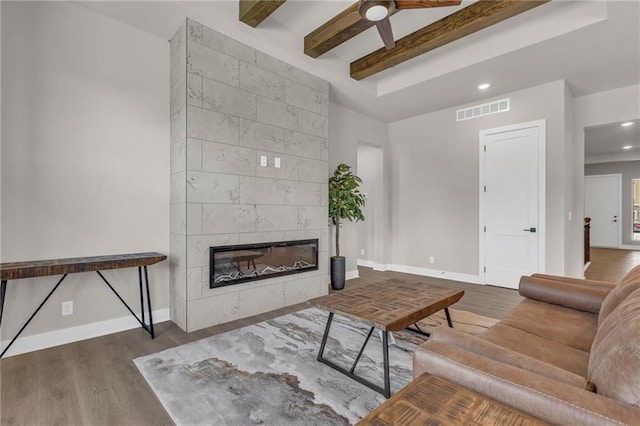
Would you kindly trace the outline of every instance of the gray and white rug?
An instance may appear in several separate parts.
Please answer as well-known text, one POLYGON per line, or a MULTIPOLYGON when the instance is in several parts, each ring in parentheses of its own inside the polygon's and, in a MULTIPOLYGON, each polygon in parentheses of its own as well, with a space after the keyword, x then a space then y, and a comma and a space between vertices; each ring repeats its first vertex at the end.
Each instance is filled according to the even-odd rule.
MULTIPOLYGON (((325 311, 312 308, 139 358, 134 361, 176 424, 181 425, 334 425, 355 423, 383 402, 383 396, 317 361, 317 354, 328 315, 325 311)), ((349 369, 369 330, 367 326, 336 315, 333 321, 324 356, 349 369)), ((396 344, 390 346, 389 355, 392 392, 397 391, 412 379, 412 355, 416 345, 424 339, 412 333, 404 332, 396 335, 396 344)), ((380 339, 375 331, 356 368, 356 373, 382 385, 382 352, 380 339)))

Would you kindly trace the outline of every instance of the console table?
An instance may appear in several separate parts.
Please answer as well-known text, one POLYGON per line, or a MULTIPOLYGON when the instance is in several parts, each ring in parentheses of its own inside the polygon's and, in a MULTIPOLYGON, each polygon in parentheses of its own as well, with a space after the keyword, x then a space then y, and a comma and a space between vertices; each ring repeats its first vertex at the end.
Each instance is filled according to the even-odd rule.
POLYGON ((95 271, 148 333, 154 338, 153 324, 147 267, 164 260, 168 257, 155 252, 99 256, 19 262, 0 263, 0 326, 2 319, 7 283, 10 280, 58 275, 63 275, 57 283, 9 343, 0 354, 0 359, 11 346, 59 286, 68 274, 95 271), (142 318, 139 318, 103 275, 101 271, 112 269, 132 268, 137 266, 138 272, 141 312, 142 318), (146 288, 146 304, 148 312, 148 324, 145 320, 145 303, 143 293, 143 270, 146 288))

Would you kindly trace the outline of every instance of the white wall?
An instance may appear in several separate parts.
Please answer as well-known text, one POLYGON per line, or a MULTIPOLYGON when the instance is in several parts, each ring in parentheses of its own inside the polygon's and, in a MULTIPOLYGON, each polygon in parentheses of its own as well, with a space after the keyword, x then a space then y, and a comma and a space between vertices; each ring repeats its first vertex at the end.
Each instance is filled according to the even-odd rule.
MULTIPOLYGON (((376 216, 381 219, 383 229, 376 231, 377 244, 385 253, 389 251, 388 204, 388 192, 387 185, 388 181, 387 154, 388 129, 387 124, 339 105, 331 103, 329 110, 329 174, 331 175, 338 164, 345 163, 351 166, 353 171, 358 174, 357 166, 358 160, 358 143, 383 148, 383 155, 384 169, 379 171, 383 177, 379 180, 384 182, 383 195, 383 202, 378 205, 381 210, 376 216)), ((357 261, 359 254, 357 224, 346 222, 341 230, 340 239, 341 255, 346 256, 346 266, 347 274, 353 277, 357 272, 357 261)), ((330 255, 334 255, 334 234, 332 229, 330 255)))
MULTIPOLYGON (((2 202, 1 245, 3 262, 148 251, 169 252, 169 46, 167 41, 70 3, 52 2, 2 2, 2 202)), ((70 275, 22 335, 52 332, 130 315, 95 273, 70 275), (72 316, 61 317, 61 301, 73 300, 75 310, 72 316)), ((12 336, 53 286, 57 277, 9 281, 2 327, 4 341, 12 336)), ((149 267, 154 310, 166 310, 168 305, 169 267, 166 263, 149 267)), ((105 272, 124 298, 137 305, 137 273, 134 269, 105 272)))
POLYGON ((389 124, 389 143, 391 158, 390 204, 392 208, 392 264, 450 272, 458 277, 471 279, 479 275, 479 227, 478 220, 479 198, 479 161, 478 136, 480 130, 543 119, 547 119, 546 258, 546 272, 562 274, 565 268, 565 229, 566 168, 572 165, 566 160, 565 125, 565 85, 562 80, 503 95, 497 98, 511 97, 511 109, 507 112, 459 122, 454 119, 456 107, 389 124), (435 258, 434 264, 429 264, 429 255, 435 258))

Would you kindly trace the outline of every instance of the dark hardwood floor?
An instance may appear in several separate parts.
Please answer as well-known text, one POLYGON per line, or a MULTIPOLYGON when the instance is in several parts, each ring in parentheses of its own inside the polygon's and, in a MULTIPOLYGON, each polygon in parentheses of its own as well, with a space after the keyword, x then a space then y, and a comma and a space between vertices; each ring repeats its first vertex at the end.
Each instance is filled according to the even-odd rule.
MULTIPOLYGON (((132 362, 137 357, 259 322, 306 308, 305 303, 186 334, 171 322, 156 324, 156 339, 151 340, 145 331, 137 329, 7 358, 0 360, 0 425, 154 425, 173 424, 170 418, 132 362)), ((348 281, 347 287, 360 286, 391 278, 426 281, 442 286, 464 289, 466 295, 452 308, 466 310, 489 317, 503 318, 521 299, 516 290, 470 284, 393 272, 380 272, 360 267, 360 278, 348 281)), ((631 258, 593 251, 593 263, 587 275, 599 274, 595 278, 608 280, 640 262, 637 257, 631 258), (600 261, 610 262, 614 257, 613 266, 599 265, 600 261)))
POLYGON ((614 282, 619 282, 630 269, 637 265, 640 265, 640 250, 628 250, 597 248, 591 248, 591 263, 585 272, 585 277, 590 279, 614 282))

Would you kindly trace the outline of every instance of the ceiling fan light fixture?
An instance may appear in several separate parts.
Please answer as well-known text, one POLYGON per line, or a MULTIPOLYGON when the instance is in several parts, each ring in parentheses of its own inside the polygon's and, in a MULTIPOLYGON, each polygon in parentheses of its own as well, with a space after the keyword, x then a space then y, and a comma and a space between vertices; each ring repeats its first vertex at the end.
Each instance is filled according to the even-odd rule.
POLYGON ((365 19, 371 22, 377 22, 382 20, 386 18, 390 15, 392 6, 389 1, 379 0, 371 0, 369 1, 365 0, 360 2, 359 11, 360 15, 365 19))
POLYGON ((486 83, 481 83, 478 87, 479 90, 485 90, 487 89, 492 85, 489 83, 484 82, 486 83))

